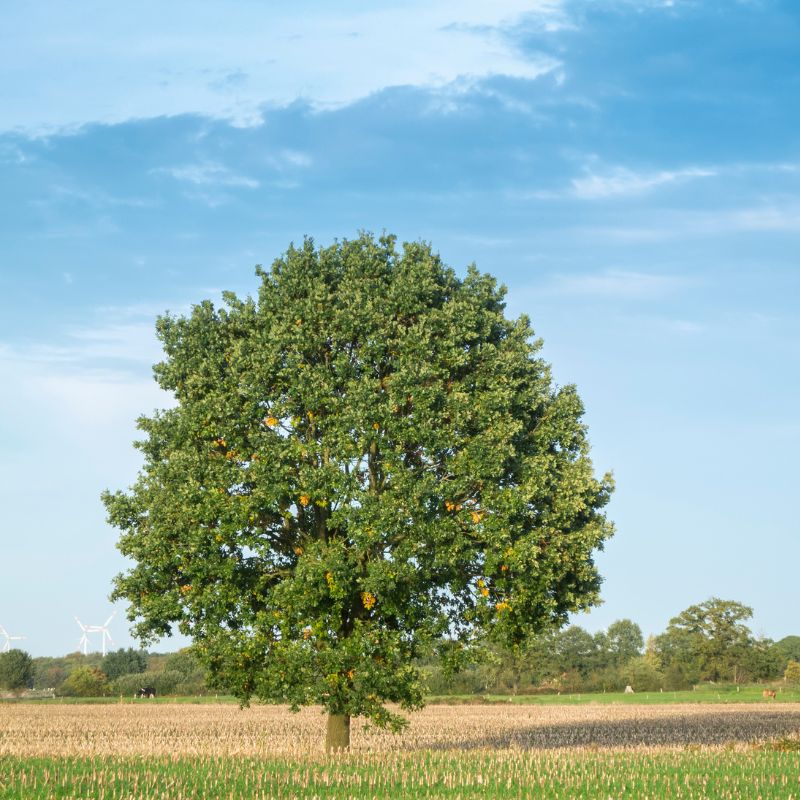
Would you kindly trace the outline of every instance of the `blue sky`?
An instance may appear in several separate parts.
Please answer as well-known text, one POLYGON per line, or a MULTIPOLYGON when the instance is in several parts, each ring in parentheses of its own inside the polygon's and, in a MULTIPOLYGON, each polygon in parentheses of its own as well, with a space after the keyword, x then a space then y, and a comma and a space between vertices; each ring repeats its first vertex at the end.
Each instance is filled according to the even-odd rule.
MULTIPOLYGON (((33 2, 6 8, 0 32, 0 314, 0 497, 3 510, 0 622, 35 655, 75 650, 80 633, 71 615, 96 624, 108 617, 110 578, 124 566, 99 500, 101 489, 127 486, 137 473, 134 418, 166 403, 150 377, 160 354, 153 333, 154 316, 230 290, 255 291, 254 265, 270 261, 308 233, 322 245, 365 229, 429 241, 459 271, 472 261, 507 284, 509 313, 529 313, 559 383, 575 382, 585 402, 596 470, 613 469, 619 486, 609 511, 619 530, 599 559, 605 604, 575 621, 594 631, 626 616, 656 634, 683 608, 713 595, 742 601, 754 607, 753 630, 773 638, 800 633, 795 611, 800 542, 796 510, 800 333, 800 103, 800 10, 787 0, 447 0, 278 4, 271 2, 33 2)), ((131 644, 120 615, 111 627, 117 645, 131 644)))

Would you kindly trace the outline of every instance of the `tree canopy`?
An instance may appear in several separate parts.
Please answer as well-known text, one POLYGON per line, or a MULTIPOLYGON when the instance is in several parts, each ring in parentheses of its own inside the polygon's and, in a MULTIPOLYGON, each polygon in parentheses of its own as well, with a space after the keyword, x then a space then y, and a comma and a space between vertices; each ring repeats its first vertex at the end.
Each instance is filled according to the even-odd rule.
POLYGON ((72 670, 59 689, 59 693, 66 696, 93 697, 105 695, 108 691, 108 679, 106 673, 98 667, 90 666, 77 666, 72 670))
POLYGON ((641 654, 644 644, 644 640, 640 627, 634 622, 628 619, 622 619, 611 624, 606 633, 606 645, 610 655, 610 660, 613 665, 618 666, 641 654))
POLYGON ((526 317, 506 319, 503 287, 471 266, 462 280, 424 243, 397 245, 394 237, 365 235, 318 249, 310 238, 258 273, 261 283, 256 299, 225 293, 222 309, 205 300, 184 317, 163 316, 156 325, 166 356, 155 368, 156 380, 175 397, 176 406, 139 419, 144 466, 130 491, 104 494, 110 522, 122 530, 118 547, 135 565, 116 579, 113 597, 128 599, 136 633, 147 642, 177 629, 195 640, 194 652, 243 702, 252 697, 300 706, 319 702, 345 727, 351 715, 366 715, 378 724, 402 722, 384 707, 390 700, 409 710, 423 703, 423 687, 412 659, 438 648, 451 659, 474 634, 513 645, 597 602, 600 581, 592 555, 613 532, 603 511, 612 490, 611 477, 594 477, 581 402, 573 385, 556 387, 526 317))
POLYGON ((141 673, 147 669, 147 654, 141 651, 137 651, 131 648, 125 649, 122 648, 108 653, 103 659, 100 665, 101 669, 110 681, 122 675, 141 673))
POLYGON ((27 652, 17 649, 13 649, 0 653, 0 688, 16 691, 30 687, 33 682, 34 670, 32 657, 27 652))
POLYGON ((774 647, 778 655, 787 662, 791 660, 798 662, 800 659, 800 636, 794 635, 789 635, 774 643, 774 647))
POLYGON ((760 677, 762 672, 769 672, 768 655, 768 642, 758 642, 745 622, 752 617, 753 610, 740 602, 711 598, 703 603, 690 606, 670 621, 667 631, 656 638, 656 647, 665 669, 682 672, 686 682, 730 680, 738 684, 745 677, 760 677))

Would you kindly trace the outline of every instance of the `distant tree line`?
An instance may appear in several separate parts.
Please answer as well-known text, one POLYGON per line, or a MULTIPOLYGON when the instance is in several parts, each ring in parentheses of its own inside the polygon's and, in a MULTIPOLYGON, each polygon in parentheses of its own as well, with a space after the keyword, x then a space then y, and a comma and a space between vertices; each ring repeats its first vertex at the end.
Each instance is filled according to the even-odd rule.
MULTIPOLYGON (((607 630, 592 634, 577 625, 543 633, 510 649, 485 642, 476 642, 470 654, 470 667, 454 673, 433 662, 421 664, 431 694, 454 694, 622 691, 628 685, 639 691, 680 690, 705 682, 740 684, 784 680, 788 685, 800 686, 800 636, 788 636, 776 642, 755 636, 747 625, 753 610, 739 602, 712 598, 705 602, 691 606, 672 619, 664 632, 645 641, 639 626, 628 618, 614 622, 607 630)), ((0 654, 0 689, 17 693, 26 689, 51 690, 62 696, 134 695, 144 686, 154 687, 158 695, 197 695, 226 690, 222 684, 211 685, 208 675, 189 648, 170 654, 147 653, 129 648, 102 655, 74 653, 59 658, 33 657, 19 649, 0 654)))
POLYGON ((212 691, 208 685, 206 672, 193 656, 190 647, 171 654, 157 654, 128 648, 110 652, 104 657, 99 654, 84 655, 76 652, 62 657, 31 657, 22 651, 14 650, 0 655, 0 688, 12 691, 31 689, 42 691, 50 690, 60 696, 91 697, 115 695, 135 695, 144 685, 154 687, 157 695, 202 695, 212 691))
POLYGON ((745 622, 752 617, 752 609, 738 602, 712 598, 703 603, 691 606, 672 619, 664 632, 645 641, 638 625, 627 618, 615 622, 606 630, 593 634, 576 625, 557 631, 548 631, 513 648, 502 648, 486 643, 477 643, 470 668, 453 675, 431 663, 425 669, 430 690, 434 694, 574 692, 622 691, 629 685, 636 691, 681 690, 705 682, 740 684, 786 679, 787 683, 800 685, 800 636, 788 636, 777 642, 755 636, 745 622))

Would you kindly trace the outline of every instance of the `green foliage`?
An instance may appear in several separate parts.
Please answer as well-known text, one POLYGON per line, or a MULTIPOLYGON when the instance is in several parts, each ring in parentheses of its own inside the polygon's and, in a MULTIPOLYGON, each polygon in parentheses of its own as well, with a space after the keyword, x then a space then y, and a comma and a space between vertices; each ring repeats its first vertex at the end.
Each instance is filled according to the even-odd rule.
POLYGON ((651 691, 657 691, 664 686, 664 676, 643 656, 634 656, 619 667, 619 680, 614 688, 619 689, 629 685, 634 688, 636 692, 651 691))
POLYGON ((110 681, 123 675, 142 673, 147 669, 147 653, 135 650, 133 648, 121 649, 108 653, 102 661, 100 667, 110 681))
POLYGON ((33 659, 34 671, 34 689, 59 689, 71 672, 80 667, 95 667, 102 670, 104 658, 98 653, 92 653, 85 655, 79 652, 74 652, 62 657, 37 657, 33 659))
POLYGON ((624 665, 632 659, 641 656, 644 643, 642 632, 639 626, 631 620, 623 619, 612 623, 606 631, 606 646, 609 656, 610 664, 617 667, 624 665))
POLYGON ((554 656, 559 671, 566 673, 576 673, 584 676, 596 666, 598 659, 600 641, 582 628, 576 625, 572 625, 556 635, 554 639, 554 656))
POLYGON ((105 673, 97 667, 87 666, 80 666, 73 669, 61 686, 59 693, 65 696, 86 697, 102 696, 108 694, 109 688, 108 679, 105 673))
POLYGON ((800 663, 796 661, 789 661, 784 672, 784 677, 787 684, 794 686, 800 686, 800 663))
POLYGON ((789 635, 774 643, 772 648, 780 664, 780 668, 784 670, 789 661, 793 661, 800 662, 800 636, 789 635))
POLYGON ((173 670, 162 670, 164 671, 124 675, 119 677, 111 684, 110 693, 127 696, 137 694, 142 687, 149 686, 154 688, 157 697, 171 695, 190 695, 203 693, 205 688, 203 684, 199 686, 188 685, 183 673, 173 670))
POLYGON ((612 624, 609 629, 592 635, 578 626, 571 626, 561 631, 546 631, 511 647, 488 641, 470 651, 470 667, 452 676, 446 675, 431 663, 425 662, 426 679, 432 694, 522 694, 576 691, 600 692, 620 691, 630 684, 641 690, 660 689, 664 683, 663 674, 645 657, 637 654, 637 646, 641 646, 641 633, 637 625, 629 620, 621 620, 612 624), (625 647, 619 645, 620 640, 629 642, 631 657, 624 659, 625 647))
POLYGON ((737 602, 712 598, 703 603, 691 606, 670 621, 667 631, 657 638, 656 644, 659 656, 670 679, 670 688, 682 688, 686 685, 700 680, 741 682, 753 667, 752 656, 756 643, 749 628, 743 622, 752 617, 752 609, 737 602))
POLYGON ((18 649, 13 649, 6 652, 0 653, 0 688, 16 691, 31 687, 33 683, 34 670, 32 657, 26 652, 18 649))
POLYGON ((187 678, 194 674, 199 669, 203 669, 201 664, 190 648, 185 648, 167 657, 165 665, 165 670, 178 672, 187 678))
POLYGON ((55 689, 59 688, 66 678, 68 674, 67 667, 63 659, 46 657, 38 657, 34 659, 34 689, 55 689))
POLYGON ((252 696, 297 706, 319 702, 334 714, 366 715, 379 724, 398 722, 383 706, 389 700, 411 709, 422 704, 423 686, 415 663, 446 636, 466 644, 477 635, 512 647, 596 602, 600 583, 592 555, 613 532, 602 511, 612 491, 611 478, 594 478, 580 399, 573 386, 555 387, 527 319, 505 319, 503 295, 493 278, 471 267, 462 281, 423 243, 396 246, 394 237, 365 235, 319 250, 308 240, 262 271, 259 298, 242 300, 226 292, 224 309, 203 301, 185 318, 163 317, 157 324, 166 359, 154 368, 159 385, 176 397, 176 407, 139 420, 145 465, 130 493, 104 494, 110 522, 121 530, 119 548, 136 566, 116 578, 114 599, 128 599, 137 634, 147 642, 176 628, 195 639, 197 653, 217 681, 245 701, 252 696))

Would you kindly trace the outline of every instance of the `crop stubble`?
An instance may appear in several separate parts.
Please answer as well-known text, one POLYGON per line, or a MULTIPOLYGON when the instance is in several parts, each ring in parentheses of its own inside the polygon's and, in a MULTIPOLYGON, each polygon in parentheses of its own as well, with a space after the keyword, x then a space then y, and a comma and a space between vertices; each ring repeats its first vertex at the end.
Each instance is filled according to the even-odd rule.
POLYGON ((318 709, 305 709, 296 715, 280 707, 258 706, 242 710, 230 705, 168 705, 123 703, 104 705, 7 705, 0 707, 0 798, 138 798, 239 797, 372 798, 376 797, 699 798, 800 798, 800 754, 771 752, 755 746, 757 742, 800 734, 800 704, 741 706, 515 706, 433 706, 411 716, 410 727, 400 737, 355 723, 351 754, 329 758, 321 751, 324 718, 318 709))
MULTIPOLYGON (((373 753, 431 749, 520 748, 524 749, 674 747, 743 744, 800 733, 800 704, 708 706, 665 705, 661 706, 524 706, 510 705, 432 706, 410 716, 410 725, 401 736, 379 731, 359 720, 353 723, 352 751, 373 753)), ((296 714, 277 706, 254 706, 243 709, 228 705, 155 705, 122 703, 103 705, 7 705, 0 708, 0 754, 23 756, 117 755, 308 756, 321 752, 324 718, 318 709, 306 708, 296 714)))

